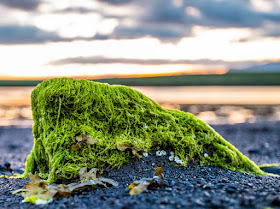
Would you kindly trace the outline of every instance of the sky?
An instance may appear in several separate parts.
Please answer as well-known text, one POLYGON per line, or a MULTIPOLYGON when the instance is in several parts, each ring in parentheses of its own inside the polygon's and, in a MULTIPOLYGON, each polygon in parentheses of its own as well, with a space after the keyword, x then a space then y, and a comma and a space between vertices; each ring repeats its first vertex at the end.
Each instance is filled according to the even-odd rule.
POLYGON ((280 0, 140 0, 8 0, 0 0, 0 79, 17 79, 67 76, 86 77, 142 76, 195 73, 224 73, 231 69, 241 69, 251 66, 280 61, 280 0))

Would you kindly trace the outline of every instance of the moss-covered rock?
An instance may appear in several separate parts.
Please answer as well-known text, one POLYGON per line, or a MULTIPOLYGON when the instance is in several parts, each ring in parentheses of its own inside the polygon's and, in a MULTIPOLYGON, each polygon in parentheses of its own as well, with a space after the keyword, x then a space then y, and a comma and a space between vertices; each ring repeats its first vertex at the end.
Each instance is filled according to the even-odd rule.
POLYGON ((224 139, 208 125, 191 114, 177 110, 166 109, 136 90, 125 86, 111 85, 84 80, 78 80, 67 78, 58 78, 45 81, 38 85, 32 92, 32 107, 34 123, 33 130, 34 138, 34 146, 26 162, 26 170, 24 175, 37 172, 40 177, 47 178, 49 182, 54 182, 60 179, 71 179, 83 166, 101 168, 105 166, 119 167, 133 157, 129 152, 124 152, 117 149, 118 145, 123 144, 129 145, 135 149, 147 152, 152 150, 167 149, 174 151, 176 156, 186 161, 194 159, 203 164, 211 164, 229 169, 258 174, 264 174, 255 163, 242 154, 231 144, 224 139), (85 138, 89 138, 92 142, 87 144, 85 138))

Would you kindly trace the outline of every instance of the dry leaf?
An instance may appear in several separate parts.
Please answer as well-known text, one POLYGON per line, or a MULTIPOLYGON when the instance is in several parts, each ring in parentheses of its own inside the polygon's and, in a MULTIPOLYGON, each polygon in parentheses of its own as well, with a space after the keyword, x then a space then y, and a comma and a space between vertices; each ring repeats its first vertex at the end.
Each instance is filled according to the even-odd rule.
POLYGON ((157 167, 155 172, 154 175, 155 175, 154 178, 160 178, 161 180, 161 185, 165 184, 164 183, 164 171, 162 167, 157 167))
POLYGON ((32 183, 35 184, 41 183, 42 181, 35 172, 34 176, 33 174, 28 174, 28 176, 32 183))
POLYGON ((93 168, 89 171, 87 171, 87 167, 84 167, 80 169, 79 174, 81 182, 85 182, 84 181, 96 179, 100 177, 100 174, 99 169, 95 168, 93 168))
POLYGON ((84 182, 78 183, 74 183, 66 185, 62 184, 58 185, 51 185, 42 180, 35 174, 28 174, 31 181, 26 184, 24 189, 20 189, 11 193, 15 194, 21 192, 21 194, 24 198, 25 202, 30 202, 36 204, 45 204, 50 203, 54 196, 65 197, 69 197, 75 189, 76 190, 81 189, 88 186, 98 185, 102 186, 107 187, 107 185, 114 186, 118 186, 118 182, 111 179, 100 177, 100 173, 98 169, 93 168, 88 172, 88 168, 84 167, 79 170, 80 179, 84 182))
POLYGON ((117 144, 117 149, 121 150, 119 151, 124 151, 128 149, 132 149, 132 147, 130 145, 126 144, 119 144, 118 146, 117 144))
POLYGON ((95 140, 88 136, 84 134, 76 136, 76 140, 77 142, 76 144, 71 146, 71 150, 73 151, 77 151, 78 150, 82 147, 82 143, 85 142, 87 144, 91 144, 91 145, 96 143, 96 140, 95 140))
POLYGON ((100 177, 99 180, 105 183, 107 183, 113 186, 117 187, 119 185, 118 182, 112 179, 100 177))
POLYGON ((75 151, 79 150, 82 146, 82 142, 80 142, 76 143, 76 144, 71 146, 71 150, 74 151, 75 151))
POLYGON ((161 185, 165 184, 164 183, 164 171, 162 167, 157 167, 153 178, 143 178, 137 181, 135 181, 129 185, 130 192, 128 193, 131 195, 136 195, 141 193, 148 188, 148 186, 154 183, 155 179, 160 179, 161 181, 161 185))
POLYGON ((88 136, 87 136, 85 140, 85 141, 87 144, 91 144, 91 145, 96 143, 96 140, 88 136))
POLYGON ((28 176, 31 181, 27 182, 26 186, 25 184, 25 189, 18 190, 13 193, 21 192, 21 194, 26 202, 31 202, 35 204, 37 204, 37 201, 39 199, 43 200, 39 203, 38 204, 42 204, 43 202, 48 203, 52 199, 55 194, 54 192, 48 191, 48 186, 49 184, 44 181, 41 180, 37 175, 38 174, 28 174, 28 176))
POLYGON ((127 144, 119 144, 118 146, 117 144, 117 149, 121 151, 126 151, 124 150, 130 149, 131 150, 133 155, 138 157, 139 158, 143 157, 137 153, 139 152, 137 151, 141 151, 138 149, 136 149, 131 146, 127 144))
POLYGON ((76 141, 81 142, 83 141, 83 136, 82 135, 78 135, 77 137, 76 135, 76 141))
POLYGON ((136 195, 141 193, 148 188, 148 186, 154 183, 154 178, 143 178, 137 181, 135 181, 129 185, 130 192, 128 193, 131 195, 136 195))

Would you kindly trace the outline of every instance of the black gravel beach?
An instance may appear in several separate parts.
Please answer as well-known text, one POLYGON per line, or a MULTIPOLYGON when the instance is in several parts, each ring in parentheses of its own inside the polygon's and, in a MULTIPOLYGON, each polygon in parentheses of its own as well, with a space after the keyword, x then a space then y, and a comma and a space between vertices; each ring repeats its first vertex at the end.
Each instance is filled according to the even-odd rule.
MULTIPOLYGON (((150 153, 148 157, 145 157, 140 160, 134 159, 119 169, 105 169, 102 176, 114 179, 119 182, 119 187, 97 188, 88 188, 75 192, 70 198, 54 198, 53 202, 46 205, 35 205, 22 202, 23 198, 21 196, 11 194, 11 191, 23 188, 28 179, 14 179, 0 178, 0 208, 112 208, 262 208, 280 208, 280 178, 272 176, 258 176, 224 169, 212 166, 201 166, 191 162, 187 167, 177 166, 169 161, 167 156, 156 156, 155 153, 150 153), (164 175, 164 185, 156 184, 152 185, 149 189, 136 196, 130 196, 128 186, 132 181, 147 177, 152 177, 156 167, 163 165, 164 175)), ((255 123, 251 124, 247 123, 231 125, 217 125, 211 126, 226 139, 237 147, 240 151, 258 164, 273 163, 280 163, 280 122, 266 122, 264 123, 255 123)), ((11 169, 15 172, 23 172, 25 160, 33 145, 32 128, 21 128, 14 126, 7 127, 0 127, 0 164, 1 162, 0 174, 11 174, 11 169)), ((275 173, 279 172, 278 168, 274 168, 275 173)))

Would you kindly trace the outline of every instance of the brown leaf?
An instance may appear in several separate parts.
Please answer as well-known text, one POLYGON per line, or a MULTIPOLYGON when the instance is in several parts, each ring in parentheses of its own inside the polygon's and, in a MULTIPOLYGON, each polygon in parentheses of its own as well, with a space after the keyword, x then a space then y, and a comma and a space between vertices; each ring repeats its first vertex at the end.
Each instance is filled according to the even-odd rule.
POLYGON ((100 177, 101 176, 99 170, 100 169, 94 168, 93 168, 89 171, 87 173, 87 167, 84 167, 80 169, 79 174, 81 182, 87 181, 88 180, 92 180, 100 177))
POLYGON ((130 192, 128 193, 131 195, 136 195, 141 193, 148 188, 148 186, 154 183, 154 178, 143 178, 137 181, 135 181, 129 185, 130 192))
POLYGON ((29 177, 31 181, 27 182, 24 189, 18 190, 13 193, 21 192, 21 194, 24 198, 24 200, 35 203, 36 205, 36 201, 39 199, 43 201, 40 202, 48 203, 49 199, 50 201, 56 193, 56 192, 49 191, 48 188, 49 184, 44 181, 41 180, 37 175, 38 174, 28 174, 28 178, 29 177))
POLYGON ((78 135, 77 137, 76 135, 76 141, 81 142, 84 140, 82 135, 78 135))
POLYGON ((85 182, 79 183, 74 183, 66 185, 62 184, 58 185, 51 185, 42 180, 35 174, 28 174, 31 181, 27 182, 24 189, 20 189, 13 192, 15 194, 21 192, 21 194, 27 202, 31 202, 35 204, 45 204, 49 202, 54 196, 65 197, 69 197, 75 189, 76 190, 81 189, 88 186, 98 185, 102 186, 107 187, 107 185, 118 186, 118 182, 111 179, 101 177, 98 169, 93 168, 88 171, 87 167, 82 167, 79 172, 80 179, 85 182))
POLYGON ((75 190, 76 190, 89 186, 96 185, 100 185, 106 187, 106 185, 101 181, 97 179, 98 180, 89 180, 85 182, 81 183, 72 184, 72 185, 68 187, 69 191, 71 191, 71 192, 75 190))
POLYGON ((117 149, 121 150, 119 151, 124 151, 128 149, 132 149, 132 147, 130 145, 126 144, 118 144, 117 147, 117 149))
POLYGON ((164 171, 162 167, 157 167, 153 178, 143 178, 137 181, 135 181, 129 185, 130 193, 128 194, 132 195, 136 195, 141 193, 148 188, 148 186, 154 183, 155 179, 161 179, 161 185, 165 184, 164 183, 164 171))
POLYGON ((76 141, 80 142, 84 142, 88 144, 95 144, 96 142, 96 140, 85 134, 80 135, 76 136, 76 141))
POLYGON ((83 179, 84 177, 87 173, 87 167, 82 167, 79 172, 80 181, 82 177, 83 179))
POLYGON ((32 183, 36 184, 41 182, 42 181, 35 172, 35 174, 28 173, 30 174, 27 174, 32 183))
POLYGON ((164 171, 162 167, 157 167, 155 173, 154 174, 156 178, 160 178, 161 180, 161 185, 165 184, 164 183, 164 171))
POLYGON ((87 136, 85 140, 86 143, 91 145, 96 143, 96 140, 88 136, 87 136))
MULTIPOLYGON (((67 185, 61 184, 57 186, 55 184, 55 187, 53 189, 49 188, 49 192, 55 193, 56 196, 63 197, 68 197, 72 194, 72 190, 71 192, 68 187, 70 186, 67 185), (56 194, 55 192, 56 189, 56 194)), ((50 186, 52 186, 51 184, 50 186)))
POLYGON ((71 150, 74 151, 75 151, 79 150, 82 146, 82 142, 79 142, 71 146, 71 150))
POLYGON ((143 157, 137 153, 139 152, 137 151, 141 151, 138 149, 136 149, 131 146, 127 144, 119 144, 118 146, 117 144, 117 149, 121 151, 126 151, 124 150, 130 149, 131 150, 133 155, 138 157, 139 158, 143 157))

